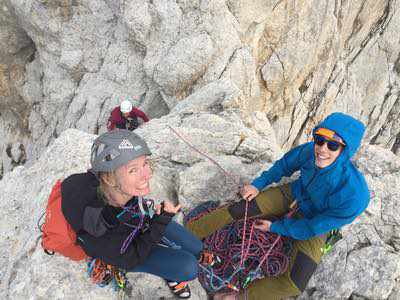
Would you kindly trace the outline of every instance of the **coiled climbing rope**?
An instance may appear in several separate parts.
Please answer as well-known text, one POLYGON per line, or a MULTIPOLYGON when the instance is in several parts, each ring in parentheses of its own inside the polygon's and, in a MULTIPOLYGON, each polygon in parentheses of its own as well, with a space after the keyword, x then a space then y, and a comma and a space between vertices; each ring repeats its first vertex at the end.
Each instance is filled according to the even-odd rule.
MULTIPOLYGON (((207 237, 203 240, 204 248, 220 258, 221 262, 212 266, 201 266, 199 274, 199 280, 202 285, 207 291, 212 292, 231 289, 237 290, 246 288, 248 284, 257 279, 265 277, 273 277, 278 276, 287 270, 289 263, 289 258, 292 247, 291 240, 270 232, 262 232, 254 227, 257 218, 237 221, 223 227, 207 237)), ((185 222, 190 223, 213 210, 218 205, 213 202, 207 202, 197 207, 186 216, 185 222)))

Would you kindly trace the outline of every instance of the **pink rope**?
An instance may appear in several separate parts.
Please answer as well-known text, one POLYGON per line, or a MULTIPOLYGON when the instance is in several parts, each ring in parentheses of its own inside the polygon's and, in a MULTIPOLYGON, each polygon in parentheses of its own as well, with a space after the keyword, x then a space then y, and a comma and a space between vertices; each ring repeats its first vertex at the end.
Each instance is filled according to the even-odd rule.
POLYGON ((211 161, 213 163, 228 177, 238 186, 238 189, 240 187, 240 183, 238 178, 225 170, 219 163, 212 158, 206 154, 202 152, 196 148, 189 142, 179 133, 173 128, 171 126, 167 125, 168 128, 172 131, 183 141, 192 149, 201 155, 205 157, 211 161))
MULTIPOLYGON (((243 265, 249 255, 260 255, 260 253, 251 253, 251 247, 254 229, 254 220, 250 225, 250 231, 247 246, 245 251, 246 241, 246 234, 248 219, 248 211, 249 201, 245 200, 246 202, 245 211, 245 215, 243 221, 242 239, 240 251, 240 265, 239 270, 243 270, 243 265)), ((197 149, 172 127, 168 125, 168 128, 188 145, 192 149, 201 155, 207 158, 213 163, 228 177, 236 184, 239 191, 240 187, 240 182, 238 178, 229 173, 217 162, 209 156, 197 149)), ((258 271, 270 255, 275 246, 280 242, 282 238, 278 235, 274 242, 272 244, 259 262, 256 270, 258 271)), ((220 249, 223 245, 225 239, 220 237, 219 233, 215 233, 208 242, 214 245, 215 249, 220 249)), ((258 234, 255 242, 259 245, 265 242, 265 237, 262 237, 258 234)), ((289 212, 287 217, 291 217, 294 212, 289 212)), ((261 251, 265 252, 264 251, 263 247, 258 247, 261 251)), ((288 262, 286 259, 286 266, 283 268, 287 268, 288 262)), ((226 268, 227 264, 225 264, 224 271, 226 268)), ((234 249, 230 249, 231 251, 235 251, 234 249)), ((245 295, 247 299, 247 292, 245 295)))
MULTIPOLYGON (((240 267, 244 266, 243 265, 244 259, 244 254, 245 238, 246 228, 248 213, 248 202, 250 201, 245 200, 246 202, 245 211, 245 215, 243 221, 244 222, 243 225, 242 242, 241 249, 241 254, 240 267)), ((250 240, 252 239, 249 239, 249 243, 250 245, 250 240)))

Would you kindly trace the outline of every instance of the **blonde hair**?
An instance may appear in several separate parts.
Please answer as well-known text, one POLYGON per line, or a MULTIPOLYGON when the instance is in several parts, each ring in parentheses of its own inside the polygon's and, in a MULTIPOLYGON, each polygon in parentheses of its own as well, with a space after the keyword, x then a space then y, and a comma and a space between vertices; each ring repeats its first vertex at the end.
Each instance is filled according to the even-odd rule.
POLYGON ((100 185, 99 186, 101 191, 105 197, 105 202, 108 202, 105 204, 110 204, 110 199, 108 199, 107 194, 110 198, 110 190, 121 194, 125 196, 130 195, 123 191, 121 184, 118 179, 118 177, 115 170, 112 171, 106 172, 100 172, 98 176, 99 178, 100 185))
POLYGON ((100 190, 103 195, 103 199, 106 204, 109 204, 109 200, 106 196, 107 192, 110 188, 113 189, 118 190, 120 189, 120 185, 117 180, 116 172, 115 170, 113 171, 105 172, 101 172, 98 174, 99 182, 99 186, 100 190))

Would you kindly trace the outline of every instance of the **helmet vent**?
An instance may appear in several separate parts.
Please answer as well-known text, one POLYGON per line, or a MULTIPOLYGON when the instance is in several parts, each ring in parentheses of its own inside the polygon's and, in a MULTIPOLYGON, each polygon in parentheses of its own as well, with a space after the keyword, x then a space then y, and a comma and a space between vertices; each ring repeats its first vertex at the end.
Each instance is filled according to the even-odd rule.
POLYGON ((111 161, 118 157, 120 153, 114 149, 112 149, 108 152, 111 152, 105 156, 105 161, 111 161))
POLYGON ((92 149, 91 158, 92 172, 106 172, 113 171, 126 164, 130 161, 144 155, 152 155, 145 141, 141 137, 134 133, 124 129, 119 129, 104 133, 95 140, 92 149))

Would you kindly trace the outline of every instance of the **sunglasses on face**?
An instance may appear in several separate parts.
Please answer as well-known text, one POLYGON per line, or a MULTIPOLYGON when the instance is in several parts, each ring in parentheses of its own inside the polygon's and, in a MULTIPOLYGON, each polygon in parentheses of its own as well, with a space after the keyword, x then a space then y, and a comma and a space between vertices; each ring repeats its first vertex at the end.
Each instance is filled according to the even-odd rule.
POLYGON ((327 143, 327 148, 331 151, 337 151, 340 147, 342 144, 336 141, 329 140, 323 136, 319 135, 315 135, 314 137, 314 141, 316 145, 321 146, 323 146, 324 143, 327 143))

